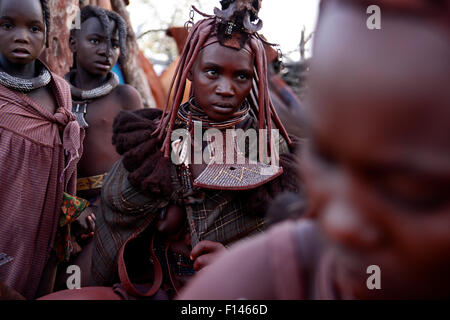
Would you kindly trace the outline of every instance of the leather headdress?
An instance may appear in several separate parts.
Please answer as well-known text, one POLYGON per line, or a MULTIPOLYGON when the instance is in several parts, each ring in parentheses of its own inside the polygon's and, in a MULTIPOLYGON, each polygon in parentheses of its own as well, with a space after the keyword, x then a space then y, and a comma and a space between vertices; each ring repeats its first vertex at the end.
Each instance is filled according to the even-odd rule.
POLYGON ((241 49, 247 41, 250 34, 253 34, 257 32, 261 29, 263 24, 261 19, 259 19, 258 14, 261 7, 261 0, 222 0, 221 3, 222 9, 215 8, 214 13, 219 22, 217 25, 217 35, 221 44, 225 46, 241 49))

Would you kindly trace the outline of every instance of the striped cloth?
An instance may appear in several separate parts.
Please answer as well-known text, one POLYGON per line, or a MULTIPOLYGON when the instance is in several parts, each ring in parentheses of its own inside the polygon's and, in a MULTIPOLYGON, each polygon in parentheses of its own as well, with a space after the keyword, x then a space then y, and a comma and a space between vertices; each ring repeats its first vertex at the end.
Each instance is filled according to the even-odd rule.
POLYGON ((49 84, 55 95, 58 107, 54 115, 37 102, 22 93, 10 90, 0 85, 0 251, 12 256, 14 260, 0 268, 0 281, 15 289, 28 299, 35 298, 44 269, 52 249, 63 198, 64 191, 75 195, 76 185, 76 167, 82 152, 82 143, 84 131, 80 131, 78 124, 71 112, 71 98, 69 86, 61 77, 52 74, 52 80, 49 84))

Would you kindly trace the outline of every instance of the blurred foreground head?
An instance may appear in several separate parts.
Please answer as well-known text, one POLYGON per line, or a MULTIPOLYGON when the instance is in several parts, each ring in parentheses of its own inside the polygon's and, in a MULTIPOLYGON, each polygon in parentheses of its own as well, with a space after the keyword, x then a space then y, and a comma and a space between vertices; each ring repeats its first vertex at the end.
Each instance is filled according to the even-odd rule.
POLYGON ((350 296, 357 298, 386 298, 449 297, 450 293, 450 48, 449 1, 424 1, 404 0, 378 1, 381 10, 381 30, 369 30, 365 24, 369 16, 366 12, 367 7, 377 1, 336 0, 323 2, 323 8, 316 37, 310 82, 311 88, 310 107, 311 143, 307 149, 303 168, 311 203, 312 213, 318 220, 321 228, 338 256, 339 286, 350 296), (375 264, 381 268, 381 290, 368 290, 366 268, 375 264))

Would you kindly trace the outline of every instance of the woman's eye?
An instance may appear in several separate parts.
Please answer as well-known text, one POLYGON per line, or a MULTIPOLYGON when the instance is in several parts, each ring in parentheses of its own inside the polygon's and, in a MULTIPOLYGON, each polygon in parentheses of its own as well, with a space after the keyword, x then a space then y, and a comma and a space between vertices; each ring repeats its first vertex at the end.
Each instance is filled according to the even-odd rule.
POLYGON ((246 74, 240 74, 237 76, 238 80, 239 80, 243 81, 249 79, 250 77, 246 74))
POLYGON ((90 43, 94 44, 98 44, 99 42, 99 40, 97 39, 92 39, 91 38, 90 43))
POLYGON ((217 76, 217 71, 215 70, 207 70, 206 72, 208 76, 212 76, 213 77, 217 76))

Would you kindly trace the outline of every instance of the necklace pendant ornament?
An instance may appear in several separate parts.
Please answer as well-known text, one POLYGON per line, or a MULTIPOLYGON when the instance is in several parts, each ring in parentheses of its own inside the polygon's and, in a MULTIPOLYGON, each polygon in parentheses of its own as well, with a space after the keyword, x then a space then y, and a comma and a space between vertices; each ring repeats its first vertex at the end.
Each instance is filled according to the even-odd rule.
POLYGON ((81 128, 85 128, 90 127, 85 119, 85 116, 87 112, 87 107, 88 103, 86 102, 78 103, 80 102, 73 102, 72 108, 72 112, 76 117, 78 123, 81 128))
POLYGON ((73 80, 76 74, 76 70, 72 70, 72 71, 65 75, 65 80, 69 83, 73 100, 72 105, 72 112, 76 117, 77 121, 82 128, 87 128, 89 126, 85 118, 87 111, 88 104, 94 99, 100 98, 105 96, 109 94, 119 85, 119 81, 118 77, 115 73, 111 72, 108 73, 105 83, 99 87, 88 90, 84 90, 76 87, 73 84, 73 80))
POLYGON ((13 257, 9 256, 5 253, 0 253, 0 266, 1 266, 13 260, 13 257))

